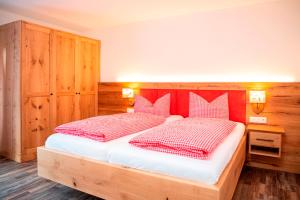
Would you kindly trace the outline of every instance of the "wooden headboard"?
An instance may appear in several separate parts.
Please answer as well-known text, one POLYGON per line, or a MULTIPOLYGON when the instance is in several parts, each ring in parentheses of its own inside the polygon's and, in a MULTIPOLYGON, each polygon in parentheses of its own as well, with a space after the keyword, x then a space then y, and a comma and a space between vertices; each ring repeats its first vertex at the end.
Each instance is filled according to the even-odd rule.
POLYGON ((272 158, 256 156, 252 156, 249 162, 254 163, 261 167, 292 172, 300 173, 300 82, 288 83, 110 83, 107 82, 103 83, 99 83, 98 91, 99 96, 98 100, 99 106, 99 114, 108 114, 124 112, 129 105, 128 99, 123 99, 121 92, 123 87, 133 87, 136 93, 140 93, 140 89, 177 89, 200 90, 242 90, 246 91, 246 124, 249 116, 257 116, 252 111, 251 107, 248 101, 249 90, 254 90, 261 89, 266 91, 267 99, 264 111, 259 115, 267 117, 269 125, 280 125, 284 127, 285 133, 283 137, 282 156, 281 158, 272 158))

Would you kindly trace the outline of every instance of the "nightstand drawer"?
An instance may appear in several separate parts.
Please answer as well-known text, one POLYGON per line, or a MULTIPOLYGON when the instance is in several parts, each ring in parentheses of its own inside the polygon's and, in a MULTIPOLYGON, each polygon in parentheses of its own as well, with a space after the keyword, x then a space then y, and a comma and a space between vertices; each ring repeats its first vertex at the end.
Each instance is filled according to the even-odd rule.
POLYGON ((249 136, 250 136, 249 141, 251 145, 263 146, 268 147, 281 147, 281 135, 279 134, 270 133, 266 133, 260 132, 250 131, 249 136))

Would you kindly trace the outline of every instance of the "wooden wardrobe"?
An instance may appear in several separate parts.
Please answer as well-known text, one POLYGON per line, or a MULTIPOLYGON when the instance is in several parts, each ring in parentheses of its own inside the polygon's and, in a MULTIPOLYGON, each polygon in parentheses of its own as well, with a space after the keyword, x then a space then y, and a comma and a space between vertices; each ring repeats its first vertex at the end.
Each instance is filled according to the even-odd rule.
POLYGON ((97 85, 99 81, 100 65, 99 67, 100 49, 100 41, 64 32, 22 21, 19 21, 0 26, 0 128, 0 154, 19 162, 31 160, 36 158, 36 147, 42 146, 49 135, 53 133, 53 129, 58 125, 72 121, 91 117, 97 115, 97 85))

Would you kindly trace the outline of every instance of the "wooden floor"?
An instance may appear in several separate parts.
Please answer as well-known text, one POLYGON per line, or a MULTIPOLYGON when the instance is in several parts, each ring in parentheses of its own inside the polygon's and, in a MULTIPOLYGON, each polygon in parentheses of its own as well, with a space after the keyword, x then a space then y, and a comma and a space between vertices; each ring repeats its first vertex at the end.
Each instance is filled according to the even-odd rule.
POLYGON ((300 200, 300 174, 295 174, 263 169, 248 167, 244 167, 235 192, 233 199, 236 200, 281 200, 300 200))
MULTIPOLYGON (((39 177, 37 176, 36 161, 19 164, 0 157, 0 199, 35 199, 48 200, 53 199, 57 200, 70 199, 75 200, 88 199, 90 200, 99 198, 77 191, 67 187, 39 177)), ((293 174, 246 167, 243 171, 240 179, 233 200, 240 200, 265 199, 276 200, 300 200, 300 175, 293 174)))

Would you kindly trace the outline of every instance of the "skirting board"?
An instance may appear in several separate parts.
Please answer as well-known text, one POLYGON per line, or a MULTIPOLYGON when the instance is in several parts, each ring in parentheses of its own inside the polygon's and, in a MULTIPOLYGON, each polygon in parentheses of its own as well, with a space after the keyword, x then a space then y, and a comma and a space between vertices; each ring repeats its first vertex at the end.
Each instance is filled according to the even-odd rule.
POLYGON ((196 199, 209 200, 230 200, 233 195, 245 160, 246 150, 246 135, 244 135, 238 147, 231 160, 222 174, 219 181, 216 185, 208 185, 194 181, 190 181, 161 174, 148 172, 95 160, 75 155, 54 150, 47 149, 44 147, 38 147, 38 175, 51 180, 73 188, 105 199, 122 200, 148 200, 152 199, 161 200, 192 200, 196 199))

